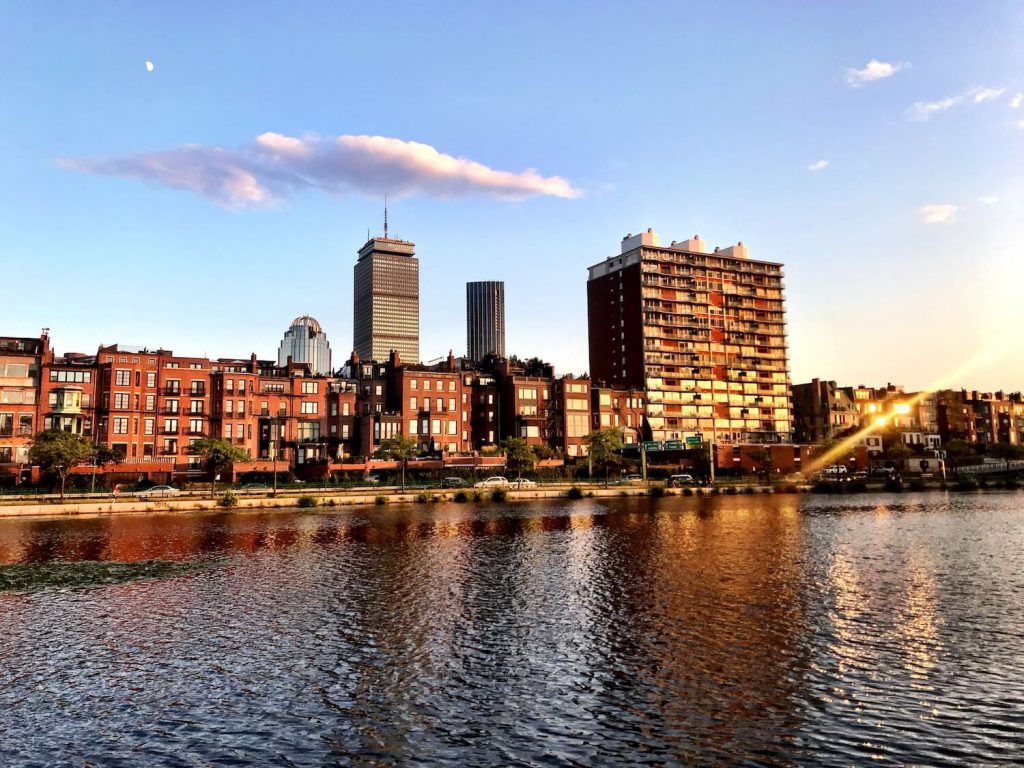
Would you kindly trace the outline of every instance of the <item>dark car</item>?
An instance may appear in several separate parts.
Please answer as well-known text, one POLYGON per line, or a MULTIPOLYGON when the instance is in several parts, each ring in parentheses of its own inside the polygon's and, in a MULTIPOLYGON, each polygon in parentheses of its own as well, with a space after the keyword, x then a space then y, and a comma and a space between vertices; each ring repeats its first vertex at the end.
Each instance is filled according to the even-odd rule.
POLYGON ((467 487, 468 483, 461 477, 446 477, 441 482, 441 488, 460 488, 467 487))

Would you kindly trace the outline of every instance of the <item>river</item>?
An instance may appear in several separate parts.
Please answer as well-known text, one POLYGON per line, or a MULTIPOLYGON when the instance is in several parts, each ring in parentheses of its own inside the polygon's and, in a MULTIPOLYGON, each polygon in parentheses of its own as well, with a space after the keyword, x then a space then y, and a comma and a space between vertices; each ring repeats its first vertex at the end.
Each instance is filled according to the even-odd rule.
POLYGON ((0 521, 0 765, 483 765, 944 765, 1015 763, 1024 750, 1024 493, 936 493, 842 496, 793 495, 392 506, 350 510, 199 513, 0 521))

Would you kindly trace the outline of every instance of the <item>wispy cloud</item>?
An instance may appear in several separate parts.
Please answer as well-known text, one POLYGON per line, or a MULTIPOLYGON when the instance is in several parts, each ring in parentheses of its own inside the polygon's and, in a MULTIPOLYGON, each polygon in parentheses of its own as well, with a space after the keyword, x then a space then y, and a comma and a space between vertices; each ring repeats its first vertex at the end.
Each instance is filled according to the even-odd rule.
POLYGON ((1010 108, 1016 109, 1020 107, 1024 101, 1024 93, 1016 93, 1012 98, 1010 102, 1010 108))
POLYGON ((946 98, 932 102, 916 102, 908 111, 908 118, 916 120, 925 121, 937 113, 948 110, 962 101, 963 96, 955 96, 946 98))
POLYGON ((947 223, 955 221, 958 210, 958 206, 951 204, 932 204, 921 207, 918 212, 922 222, 928 224, 943 223, 947 223))
POLYGON ((890 77, 908 65, 902 62, 892 63, 872 59, 861 69, 847 68, 845 78, 848 85, 855 88, 861 87, 866 83, 890 77))
POLYGON ((958 95, 950 96, 933 102, 915 102, 907 111, 908 120, 926 121, 936 114, 950 109, 962 103, 968 102, 978 104, 997 99, 1008 89, 1004 88, 994 88, 976 87, 958 95))
POLYGON ((971 93, 975 104, 997 99, 1008 89, 1004 88, 982 88, 974 89, 971 93))
POLYGON ((984 205, 991 205, 996 204, 999 200, 998 195, 990 195, 978 198, 978 202, 984 205))
POLYGON ((545 177, 532 168, 521 171, 499 171, 478 162, 441 152, 428 144, 381 136, 343 135, 331 139, 317 136, 292 137, 270 132, 258 136, 252 143, 235 150, 212 146, 189 145, 162 151, 137 153, 113 157, 60 159, 60 166, 81 172, 141 180, 199 194, 231 208, 247 208, 271 205, 302 190, 317 190, 335 195, 359 194, 403 196, 420 195, 444 198, 480 196, 506 200, 520 200, 544 196, 576 198, 582 194, 566 179, 556 176, 545 177))
POLYGON ((811 164, 807 166, 809 171, 819 171, 825 169, 830 165, 829 161, 822 159, 811 164))

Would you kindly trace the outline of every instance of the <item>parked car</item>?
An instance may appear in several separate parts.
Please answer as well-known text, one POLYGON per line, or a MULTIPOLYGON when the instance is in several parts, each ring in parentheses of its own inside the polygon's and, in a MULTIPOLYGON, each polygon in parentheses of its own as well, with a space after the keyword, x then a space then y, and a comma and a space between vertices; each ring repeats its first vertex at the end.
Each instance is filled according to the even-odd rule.
POLYGON ((441 488, 462 488, 468 485, 465 479, 458 477, 446 477, 441 482, 441 488))
POLYGON ((365 477, 363 481, 367 484, 378 484, 382 481, 379 476, 375 474, 370 474, 365 477))
POLYGON ((870 474, 871 476, 885 479, 891 479, 897 476, 897 470, 892 467, 876 467, 871 469, 870 474))
POLYGON ((155 496, 161 497, 170 496, 175 496, 180 495, 181 491, 169 485, 156 485, 138 493, 138 497, 143 498, 149 498, 155 496))
POLYGON ((474 487, 483 489, 492 488, 507 488, 510 484, 508 480, 504 477, 498 476, 494 476, 475 483, 474 487))
POLYGON ((690 474, 678 474, 670 476, 667 482, 667 487, 685 487, 694 486, 698 484, 695 478, 690 474))
POLYGON ((623 478, 623 482, 627 484, 640 484, 644 481, 642 475, 636 474, 627 475, 623 478))
POLYGON ((517 480, 513 483, 516 487, 521 489, 526 488, 537 488, 537 482, 524 478, 522 478, 517 480))
POLYGON ((246 483, 241 486, 239 490, 243 492, 256 492, 268 490, 268 486, 262 483, 246 483))

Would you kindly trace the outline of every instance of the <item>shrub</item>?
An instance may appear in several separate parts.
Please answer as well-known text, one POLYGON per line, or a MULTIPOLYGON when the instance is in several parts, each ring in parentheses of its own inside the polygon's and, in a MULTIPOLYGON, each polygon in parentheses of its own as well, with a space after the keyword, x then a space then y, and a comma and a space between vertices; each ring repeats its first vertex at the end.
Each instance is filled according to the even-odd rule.
POLYGON ((429 499, 428 494, 420 492, 422 493, 417 494, 416 498, 416 502, 420 504, 426 503, 429 499))
POLYGON ((862 480, 855 480, 848 483, 848 491, 852 493, 863 493, 868 491, 868 487, 866 482, 862 480))
POLYGON ((1007 490, 1015 490, 1020 489, 1021 485, 1019 481, 1013 479, 1009 479, 1005 481, 1004 486, 1007 490))
POLYGON ((743 489, 743 493, 748 495, 752 495, 755 493, 755 489, 749 486, 743 489))
POLYGON ((978 489, 987 489, 991 486, 987 480, 982 479, 977 482, 978 489))
POLYGON ((595 495, 593 491, 589 491, 586 493, 586 497, 589 498, 594 498, 595 495))
POLYGON ((884 486, 884 490, 891 492, 902 492, 904 488, 902 481, 894 478, 890 478, 885 481, 884 486))
POLYGON ((297 506, 301 508, 308 508, 317 507, 318 501, 316 497, 309 495, 304 495, 297 498, 297 506))
POLYGON ((922 491, 926 489, 926 485, 924 481, 920 479, 916 478, 909 481, 908 488, 913 491, 922 491))
POLYGON ((780 485, 775 487, 775 493, 785 493, 789 494, 793 493, 797 493, 799 490, 798 486, 794 483, 784 483, 780 485))
POLYGON ((684 487, 682 491, 683 496, 693 496, 694 492, 692 488, 688 487, 684 487))
POLYGON ((217 502, 220 507, 228 509, 236 507, 238 503, 237 495, 230 491, 226 491, 217 502))
POLYGON ((831 494, 841 492, 838 483, 834 483, 820 480, 814 483, 812 487, 813 492, 818 493, 831 494))
POLYGON ((335 499, 331 498, 325 504, 330 507, 334 507, 338 504, 337 503, 335 499))
POLYGON ((386 504, 387 500, 385 496, 379 495, 374 498, 375 504, 379 506, 386 504))
POLYGON ((457 503, 466 503, 469 499, 468 494, 464 491, 457 491, 453 497, 453 501, 457 503))
POLYGON ((504 502, 507 497, 507 492, 503 489, 499 488, 494 490, 491 494, 491 500, 495 502, 504 502))
POLYGON ((962 491, 972 491, 977 489, 978 485, 974 478, 962 477, 957 479, 953 490, 962 491))
POLYGON ((734 486, 730 486, 725 489, 724 493, 728 495, 738 495, 738 489, 734 486))
POLYGON ((713 487, 709 490, 711 494, 716 495, 720 493, 720 489, 717 487, 713 487))
POLYGON ((583 497, 583 493, 581 489, 577 486, 571 486, 567 493, 567 498, 575 500, 582 499, 583 497))
POLYGON ((648 492, 651 497, 656 498, 660 498, 666 495, 664 487, 655 485, 651 487, 648 492))
POLYGON ((474 491, 472 497, 473 501, 478 502, 482 500, 483 499, 483 495, 478 491, 474 491))

